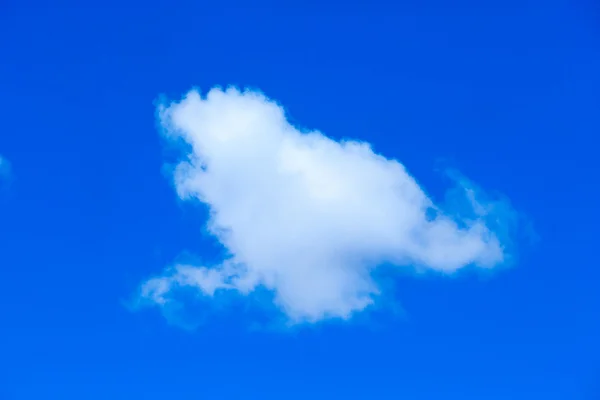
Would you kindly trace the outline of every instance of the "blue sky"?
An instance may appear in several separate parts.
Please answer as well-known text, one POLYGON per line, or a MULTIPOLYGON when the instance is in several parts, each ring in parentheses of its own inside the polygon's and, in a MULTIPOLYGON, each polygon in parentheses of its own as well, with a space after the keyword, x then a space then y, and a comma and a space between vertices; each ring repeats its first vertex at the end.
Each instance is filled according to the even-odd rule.
POLYGON ((126 1, 80 4, 7 1, 0 5, 0 114, 0 264, 3 286, 0 292, 0 399, 363 399, 596 399, 600 394, 600 274, 595 250, 598 194, 596 153, 600 119, 600 9, 592 1, 340 3, 326 2, 269 3, 137 2, 126 1), (213 98, 205 97, 210 88, 231 85, 253 91, 213 91, 213 98), (373 150, 343 145, 342 138, 368 142, 373 150), (183 174, 173 175, 174 166, 188 159, 193 161, 183 174), (448 179, 447 169, 457 170, 467 181, 448 179), (207 231, 208 209, 217 214, 207 231), (159 120, 159 104, 169 115, 159 120))

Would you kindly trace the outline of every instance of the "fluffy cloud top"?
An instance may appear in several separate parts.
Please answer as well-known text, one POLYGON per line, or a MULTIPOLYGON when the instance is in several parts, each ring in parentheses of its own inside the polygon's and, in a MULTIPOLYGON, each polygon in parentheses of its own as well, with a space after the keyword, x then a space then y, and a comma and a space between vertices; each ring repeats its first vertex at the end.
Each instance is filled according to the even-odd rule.
MULTIPOLYGON (((276 303, 292 321, 315 321, 332 317, 345 318, 371 304, 380 291, 370 274, 379 264, 390 263, 399 267, 410 265, 449 273, 467 265, 490 267, 504 261, 503 246, 481 217, 458 221, 437 208, 401 163, 374 153, 368 143, 356 141, 335 141, 318 132, 302 132, 289 123, 281 106, 257 92, 213 89, 204 97, 196 91, 190 92, 182 101, 160 108, 160 119, 169 136, 182 139, 190 145, 186 159, 177 166, 174 178, 179 197, 186 199, 197 199, 209 206, 210 214, 206 229, 224 245, 230 256, 217 266, 177 265, 144 283, 141 289, 142 296, 160 305, 169 303, 173 292, 181 288, 192 288, 209 297, 222 290, 248 294, 260 286, 272 290, 276 303)), ((486 209, 471 197, 474 212, 482 214, 486 209)))

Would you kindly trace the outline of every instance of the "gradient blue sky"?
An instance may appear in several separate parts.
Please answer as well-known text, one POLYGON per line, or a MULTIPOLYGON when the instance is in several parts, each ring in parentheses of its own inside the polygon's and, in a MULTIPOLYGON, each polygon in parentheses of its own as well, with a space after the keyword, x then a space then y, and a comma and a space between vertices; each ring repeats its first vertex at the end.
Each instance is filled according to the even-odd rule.
POLYGON ((388 2, 338 3, 227 2, 107 1, 84 5, 7 0, 0 4, 0 155, 10 163, 0 185, 0 399, 436 399, 595 399, 600 397, 600 303, 597 246, 598 212, 597 134, 600 127, 600 8, 591 1, 388 2), (443 195, 447 184, 437 171, 441 159, 485 188, 503 193, 531 222, 539 239, 536 243, 520 242, 515 265, 482 275, 471 270, 452 278, 397 276, 390 282, 400 313, 385 312, 345 322, 302 326, 289 331, 254 330, 231 312, 190 331, 168 324, 156 308, 133 312, 125 306, 140 283, 187 252, 213 258, 214 248, 202 233, 204 210, 178 200, 162 166, 172 155, 159 136, 155 116, 155 101, 161 96, 177 99, 194 85, 203 89, 228 84, 256 87, 286 106, 293 120, 337 138, 356 137, 370 142, 376 150, 401 161, 434 197, 443 195))

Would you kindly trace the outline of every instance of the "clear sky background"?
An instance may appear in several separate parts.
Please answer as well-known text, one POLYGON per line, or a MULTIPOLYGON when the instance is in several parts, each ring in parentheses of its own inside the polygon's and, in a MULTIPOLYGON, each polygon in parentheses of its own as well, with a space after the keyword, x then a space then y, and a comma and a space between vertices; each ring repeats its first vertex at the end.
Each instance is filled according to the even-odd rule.
POLYGON ((597 253, 599 176, 597 160, 600 119, 600 6, 592 1, 523 1, 295 2, 109 1, 77 4, 5 0, 0 3, 0 269, 0 399, 444 399, 598 399, 600 395, 600 272, 597 253), (397 268, 378 280, 387 306, 358 312, 347 322, 329 319, 273 328, 273 303, 269 297, 232 295, 235 305, 185 299, 179 322, 158 307, 132 308, 141 283, 184 257, 218 262, 223 255, 205 230, 206 208, 178 199, 165 164, 178 160, 174 146, 161 137, 156 117, 158 99, 178 100, 194 86, 205 92, 216 85, 255 88, 284 106, 293 125, 319 130, 333 139, 354 138, 369 142, 377 153, 400 161, 434 201, 442 202, 450 183, 439 170, 451 166, 487 191, 502 194, 520 215, 519 231, 512 234, 511 263, 484 271, 469 266, 454 274, 414 274, 410 268, 397 268))

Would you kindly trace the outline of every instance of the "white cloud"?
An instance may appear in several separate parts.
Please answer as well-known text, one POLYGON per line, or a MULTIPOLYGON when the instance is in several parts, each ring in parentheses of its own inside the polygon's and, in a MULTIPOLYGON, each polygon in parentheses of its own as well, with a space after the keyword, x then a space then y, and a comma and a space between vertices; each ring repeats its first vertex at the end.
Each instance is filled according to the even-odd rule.
POLYGON ((190 92, 183 100, 160 108, 161 121, 170 138, 183 138, 190 146, 186 159, 177 166, 174 178, 179 196, 184 199, 197 199, 209 206, 211 215, 206 227, 226 248, 231 256, 220 264, 211 266, 179 265, 167 269, 162 275, 146 281, 141 288, 141 296, 163 306, 172 300, 172 293, 182 287, 194 288, 209 298, 222 289, 248 295, 260 285, 272 291, 276 303, 292 321, 314 321, 334 317, 346 318, 372 304, 379 293, 377 283, 370 277, 373 269, 385 262, 399 266, 413 266, 450 273, 468 265, 491 267, 504 260, 503 248, 497 236, 486 225, 481 214, 487 207, 476 202, 473 191, 466 192, 476 218, 457 220, 447 215, 432 202, 402 164, 374 153, 367 143, 355 141, 337 142, 318 132, 301 132, 287 121, 282 107, 257 92, 212 89, 204 98, 196 91, 190 92))

